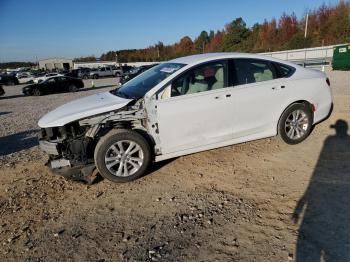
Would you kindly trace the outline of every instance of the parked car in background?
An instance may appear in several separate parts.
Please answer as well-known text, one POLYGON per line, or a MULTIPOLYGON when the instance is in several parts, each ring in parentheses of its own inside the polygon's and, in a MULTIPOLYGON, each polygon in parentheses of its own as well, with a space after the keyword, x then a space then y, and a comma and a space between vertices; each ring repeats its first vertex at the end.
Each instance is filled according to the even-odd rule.
POLYGON ((56 76, 63 76, 62 74, 58 73, 45 73, 45 74, 41 76, 35 77, 33 81, 34 83, 38 83, 46 80, 49 78, 56 76))
POLYGON ((117 66, 113 65, 112 68, 114 75, 114 76, 119 77, 123 75, 131 69, 134 67, 125 65, 121 66, 117 66))
POLYGON ((19 84, 19 82, 16 76, 14 75, 16 74, 1 74, 0 77, 0 84, 5 85, 15 85, 19 84))
POLYGON ((134 78, 140 74, 153 67, 159 64, 153 64, 151 65, 146 65, 138 67, 133 68, 131 69, 125 73, 123 75, 120 81, 121 85, 122 84, 134 78))
POLYGON ((29 72, 20 72, 22 73, 18 73, 17 76, 18 80, 20 84, 24 84, 34 82, 35 76, 36 75, 34 75, 29 72))
POLYGON ((79 175, 95 167, 103 177, 115 182, 125 182, 133 180, 143 175, 150 163, 211 149, 278 135, 288 144, 299 144, 309 136, 313 126, 329 116, 332 109, 332 96, 329 79, 322 72, 304 68, 289 62, 259 55, 234 53, 210 53, 179 58, 157 65, 112 91, 98 94, 73 101, 54 110, 40 119, 38 124, 42 129, 41 148, 49 154, 49 164, 53 170, 62 174, 79 175))
POLYGON ((67 76, 78 78, 87 79, 89 78, 89 73, 90 75, 91 69, 89 68, 81 68, 77 69, 74 69, 64 75, 67 76))
POLYGON ((109 66, 105 67, 100 67, 95 69, 91 69, 90 74, 89 73, 90 78, 97 79, 101 77, 115 76, 114 75, 114 73, 112 69, 112 66, 109 66))
POLYGON ((26 95, 31 95, 38 96, 46 94, 65 92, 69 91, 70 92, 75 92, 79 89, 83 88, 84 84, 81 79, 74 78, 66 76, 57 76, 55 77, 51 77, 38 83, 33 84, 23 87, 22 92, 26 95))
POLYGON ((4 89, 3 88, 1 84, 0 87, 0 96, 4 95, 5 93, 4 89))

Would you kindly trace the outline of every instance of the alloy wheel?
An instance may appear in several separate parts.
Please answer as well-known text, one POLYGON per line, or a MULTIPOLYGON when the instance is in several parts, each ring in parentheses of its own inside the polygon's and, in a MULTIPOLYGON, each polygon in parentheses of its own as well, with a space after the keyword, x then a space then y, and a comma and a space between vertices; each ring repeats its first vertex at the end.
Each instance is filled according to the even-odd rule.
POLYGON ((307 133, 308 128, 310 123, 309 124, 309 119, 307 115, 303 110, 298 109, 296 110, 291 112, 288 116, 285 122, 285 131, 288 137, 293 140, 297 140, 304 137, 307 133))
POLYGON ((126 177, 131 176, 139 170, 143 164, 144 160, 144 154, 141 147, 133 141, 127 140, 123 140, 117 142, 110 146, 106 152, 105 157, 105 164, 108 170, 114 175, 120 177, 126 177))

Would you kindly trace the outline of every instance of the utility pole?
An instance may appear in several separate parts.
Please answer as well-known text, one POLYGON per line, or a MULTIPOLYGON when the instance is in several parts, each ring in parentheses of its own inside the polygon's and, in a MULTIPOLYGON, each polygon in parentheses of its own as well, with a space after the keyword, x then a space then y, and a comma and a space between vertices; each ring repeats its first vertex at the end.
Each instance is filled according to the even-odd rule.
POLYGON ((305 34, 304 36, 306 39, 307 35, 308 25, 309 13, 307 13, 306 15, 305 30, 305 34))

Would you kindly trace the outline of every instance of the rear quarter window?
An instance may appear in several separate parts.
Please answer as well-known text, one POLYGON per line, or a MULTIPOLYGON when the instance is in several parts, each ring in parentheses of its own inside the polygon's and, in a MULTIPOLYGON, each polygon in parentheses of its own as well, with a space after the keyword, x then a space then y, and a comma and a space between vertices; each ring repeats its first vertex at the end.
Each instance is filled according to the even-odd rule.
POLYGON ((273 62, 275 63, 273 63, 276 68, 277 73, 277 77, 280 78, 285 78, 289 77, 293 75, 295 71, 295 68, 292 67, 284 64, 273 62))

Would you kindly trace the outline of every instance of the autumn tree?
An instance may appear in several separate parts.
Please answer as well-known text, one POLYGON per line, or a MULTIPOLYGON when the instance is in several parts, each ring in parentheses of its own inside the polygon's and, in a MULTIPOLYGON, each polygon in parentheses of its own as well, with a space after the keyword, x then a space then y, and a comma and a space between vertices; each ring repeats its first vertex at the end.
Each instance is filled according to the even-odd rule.
MULTIPOLYGON (((230 23, 225 26, 223 30, 213 31, 202 31, 194 41, 188 36, 183 37, 179 42, 171 45, 164 45, 161 41, 147 48, 104 52, 99 59, 104 60, 114 61, 118 53, 118 62, 155 61, 162 61, 172 59, 176 57, 189 55, 197 53, 208 52, 234 51, 255 52, 262 52, 292 49, 297 49, 316 46, 337 44, 350 42, 350 2, 342 0, 335 5, 329 4, 324 4, 313 10, 306 10, 304 15, 299 21, 294 13, 289 14, 283 13, 278 19, 264 20, 263 23, 258 23, 249 28, 241 17, 235 19, 230 23), (308 14, 308 30, 306 38, 304 35, 306 20, 306 14, 308 14)), ((96 61, 95 56, 75 58, 75 61, 96 61)))
POLYGON ((240 17, 234 20, 230 23, 226 25, 225 29, 225 33, 223 41, 223 50, 226 51, 235 51, 240 50, 242 46, 240 44, 245 41, 248 37, 250 32, 246 26, 246 24, 243 19, 240 17))

